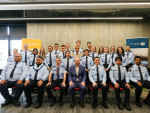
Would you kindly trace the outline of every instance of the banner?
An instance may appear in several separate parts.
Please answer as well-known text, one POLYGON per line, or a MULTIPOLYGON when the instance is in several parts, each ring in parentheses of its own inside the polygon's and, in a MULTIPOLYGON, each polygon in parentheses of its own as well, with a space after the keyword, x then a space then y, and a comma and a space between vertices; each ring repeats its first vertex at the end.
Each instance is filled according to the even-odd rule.
POLYGON ((134 54, 134 56, 141 56, 142 60, 142 65, 144 66, 148 66, 148 53, 149 41, 149 37, 141 37, 139 38, 134 38, 126 39, 126 45, 129 45, 131 49, 131 50, 134 54))
POLYGON ((23 46, 24 44, 28 44, 28 49, 32 51, 34 48, 40 49, 41 45, 41 40, 39 39, 28 39, 22 38, 22 52, 23 50, 23 46))

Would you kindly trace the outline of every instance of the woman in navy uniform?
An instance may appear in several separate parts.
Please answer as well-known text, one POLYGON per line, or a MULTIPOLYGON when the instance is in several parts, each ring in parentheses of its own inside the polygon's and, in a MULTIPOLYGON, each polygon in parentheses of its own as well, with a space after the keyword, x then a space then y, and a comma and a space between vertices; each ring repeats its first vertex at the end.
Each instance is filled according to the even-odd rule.
POLYGON ((101 55, 102 54, 104 53, 104 49, 103 46, 100 46, 98 52, 99 59, 101 55))

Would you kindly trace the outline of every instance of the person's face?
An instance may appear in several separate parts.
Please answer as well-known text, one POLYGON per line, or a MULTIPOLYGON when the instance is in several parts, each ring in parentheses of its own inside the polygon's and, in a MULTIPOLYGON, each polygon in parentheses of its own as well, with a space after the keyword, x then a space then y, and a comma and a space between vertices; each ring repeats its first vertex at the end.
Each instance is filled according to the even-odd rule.
POLYGON ((120 66, 122 62, 120 59, 118 59, 115 61, 118 66, 120 66))
POLYGON ((64 53, 66 48, 65 47, 61 47, 61 51, 64 53))
POLYGON ((24 45, 24 50, 27 51, 28 50, 28 46, 26 45, 24 45))
POLYGON ((122 53, 122 49, 119 47, 118 49, 119 53, 122 53))
POLYGON ((48 47, 48 51, 51 52, 53 51, 53 48, 52 47, 48 47))
POLYGON ((101 46, 100 48, 100 52, 103 52, 103 48, 101 46))
POLYGON ((104 52, 107 53, 108 53, 108 48, 104 48, 104 52))
POLYGON ((90 52, 86 51, 84 52, 85 56, 88 56, 90 54, 88 53, 90 52))
POLYGON ((15 49, 14 51, 13 49, 13 55, 17 54, 18 52, 19 51, 15 49))
POLYGON ((95 58, 94 63, 96 64, 94 65, 99 65, 100 61, 99 58, 95 58))
POLYGON ((76 46, 80 47, 80 42, 78 42, 77 41, 76 46))
POLYGON ((35 50, 34 49, 33 54, 37 54, 37 50, 35 50))
POLYGON ((22 60, 22 56, 20 54, 16 54, 14 59, 16 63, 17 62, 20 62, 22 60))
POLYGON ((130 46, 126 46, 126 51, 130 51, 130 46))
POLYGON ((66 44, 66 48, 69 49, 70 47, 70 45, 68 44, 66 44))
POLYGON ((140 65, 141 63, 141 58, 136 58, 134 61, 136 65, 140 65))
POLYGON ((40 58, 36 58, 36 64, 40 65, 41 63, 42 65, 43 60, 40 58))
POLYGON ((91 48, 91 44, 89 42, 87 45, 88 48, 91 48))
POLYGON ((42 48, 40 50, 42 54, 44 52, 44 48, 42 48))
POLYGON ((57 50, 58 50, 59 46, 58 45, 54 45, 54 49, 57 50))
POLYGON ((78 66, 80 65, 80 60, 81 59, 77 58, 75 60, 75 65, 78 66))
POLYGON ((61 63, 61 59, 56 58, 55 61, 55 62, 58 67, 61 63))
POLYGON ((113 47, 111 47, 111 51, 113 51, 114 53, 115 49, 114 47, 113 47))
POLYGON ((69 58, 70 56, 70 52, 66 52, 66 57, 69 58))
POLYGON ((92 46, 91 51, 94 52, 95 52, 95 48, 96 47, 92 46))
POLYGON ((77 46, 75 49, 76 53, 80 52, 79 51, 79 48, 77 46))

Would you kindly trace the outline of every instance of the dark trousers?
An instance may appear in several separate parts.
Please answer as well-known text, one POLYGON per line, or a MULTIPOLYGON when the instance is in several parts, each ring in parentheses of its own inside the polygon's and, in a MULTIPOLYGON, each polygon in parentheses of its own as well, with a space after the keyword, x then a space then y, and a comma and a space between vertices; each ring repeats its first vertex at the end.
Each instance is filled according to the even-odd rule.
POLYGON ((90 83, 91 87, 92 87, 93 87, 93 88, 93 97, 94 101, 98 102, 97 101, 98 88, 100 87, 102 91, 102 100, 105 101, 107 100, 107 85, 105 86, 101 84, 102 82, 101 80, 98 84, 97 80, 96 83, 99 85, 94 87, 93 86, 93 84, 94 83, 90 83))
POLYGON ((63 97, 63 96, 65 92, 66 87, 65 87, 61 85, 63 81, 64 80, 61 80, 57 81, 52 81, 51 84, 52 85, 46 86, 46 90, 48 94, 48 98, 51 99, 51 97, 54 101, 55 98, 52 93, 51 89, 53 89, 55 87, 59 87, 61 92, 60 94, 59 101, 62 101, 63 97))
POLYGON ((88 76, 88 72, 86 72, 86 77, 87 75, 86 81, 86 85, 88 88, 88 93, 90 93, 90 86, 89 88, 90 81, 88 76))
POLYGON ((24 82, 21 83, 23 84, 17 84, 18 81, 12 81, 14 82, 7 81, 7 83, 1 84, 0 87, 1 95, 6 99, 4 100, 11 101, 15 101, 13 102, 18 101, 19 98, 23 91, 24 87, 24 82), (15 95, 12 97, 9 93, 8 88, 12 88, 10 87, 16 87, 15 95))
MULTIPOLYGON (((142 92, 143 87, 148 88, 146 89, 150 89, 150 81, 142 81, 142 86, 139 86, 138 84, 131 81, 130 83, 132 83, 130 84, 136 87, 135 91, 136 101, 136 102, 140 102, 140 96, 142 92)), ((147 97, 146 96, 146 100, 150 102, 150 90, 149 93, 147 97)))
POLYGON ((133 64, 129 64, 129 66, 126 66, 126 69, 128 73, 128 71, 130 66, 134 65, 133 64))
POLYGON ((67 95, 68 91, 69 84, 68 81, 68 74, 66 74, 66 83, 65 81, 66 85, 66 88, 65 92, 67 95))
POLYGON ((26 85, 28 86, 24 86, 24 89, 26 98, 26 102, 31 102, 32 100, 31 93, 33 89, 33 88, 37 87, 37 102, 42 103, 43 99, 44 92, 44 88, 46 84, 46 82, 42 82, 44 83, 40 86, 38 86, 38 82, 40 81, 37 80, 35 81, 31 79, 30 82, 31 83, 26 85))
POLYGON ((128 102, 129 104, 130 94, 130 88, 129 90, 126 86, 126 82, 124 81, 123 81, 120 83, 117 82, 120 86, 119 88, 115 88, 115 86, 116 85, 112 84, 115 89, 116 98, 118 102, 121 102, 120 93, 120 88, 121 86, 121 89, 122 87, 125 92, 125 97, 124 102, 128 102))
POLYGON ((83 98, 85 94, 86 90, 86 86, 82 86, 80 82, 77 81, 72 83, 75 83, 71 86, 69 86, 69 90, 71 97, 72 101, 76 100, 74 99, 75 97, 74 92, 75 88, 78 88, 76 87, 80 88, 80 92, 81 90, 80 95, 80 100, 83 100, 83 98))

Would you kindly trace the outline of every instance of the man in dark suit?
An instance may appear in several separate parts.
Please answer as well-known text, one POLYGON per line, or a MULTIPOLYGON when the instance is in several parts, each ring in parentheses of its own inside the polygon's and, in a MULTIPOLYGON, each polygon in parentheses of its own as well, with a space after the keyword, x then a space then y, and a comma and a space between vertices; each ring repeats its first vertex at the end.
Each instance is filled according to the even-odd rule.
POLYGON ((84 105, 82 101, 86 91, 86 85, 85 87, 86 78, 86 74, 85 67, 81 65, 80 64, 80 59, 81 58, 77 57, 75 59, 75 65, 71 66, 69 70, 70 70, 69 73, 68 79, 69 81, 69 91, 71 96, 72 102, 70 106, 70 108, 73 108, 75 104, 74 97, 74 89, 78 87, 79 89, 80 87, 80 97, 79 104, 83 109, 84 107, 84 105))

